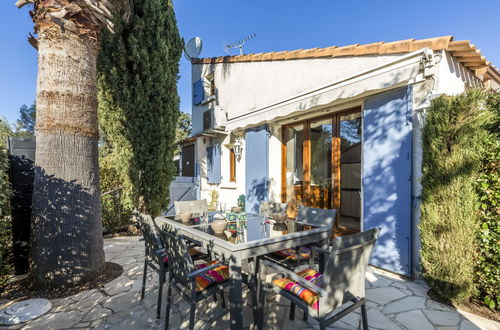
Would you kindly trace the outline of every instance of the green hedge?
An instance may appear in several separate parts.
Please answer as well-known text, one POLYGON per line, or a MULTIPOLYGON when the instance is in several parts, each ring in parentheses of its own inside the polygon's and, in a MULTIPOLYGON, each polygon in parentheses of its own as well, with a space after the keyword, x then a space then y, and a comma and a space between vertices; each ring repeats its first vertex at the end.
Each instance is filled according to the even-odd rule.
POLYGON ((480 90, 469 90, 457 96, 442 95, 434 99, 428 112, 423 132, 423 163, 421 220, 420 224, 421 246, 421 259, 424 272, 424 277, 435 293, 455 304, 459 304, 470 298, 476 289, 474 268, 478 249, 477 235, 480 219, 478 210, 479 200, 475 185, 481 169, 481 159, 484 148, 484 140, 489 136, 485 126, 488 121, 487 111, 483 111, 484 93, 480 90))
POLYGON ((11 246, 11 240, 10 201, 11 190, 7 175, 8 163, 7 154, 3 146, 0 144, 0 288, 4 284, 11 267, 11 265, 6 261, 9 254, 9 250, 11 246))
POLYGON ((423 161, 421 221, 419 226, 421 238, 421 258, 424 277, 435 293, 447 300, 458 305, 468 300, 475 295, 488 302, 492 308, 498 300, 498 215, 496 214, 498 207, 498 136, 494 136, 494 99, 498 103, 498 97, 477 89, 472 89, 456 96, 442 95, 434 99, 428 112, 423 132, 423 161))
POLYGON ((130 199, 124 196, 122 186, 123 182, 119 179, 119 174, 109 156, 100 156, 100 182, 101 194, 102 215, 103 229, 105 233, 114 233, 123 229, 132 222, 132 204, 130 199))
POLYGON ((500 309, 500 228, 499 224, 500 220, 500 93, 489 93, 486 104, 489 110, 493 115, 493 119, 487 127, 490 133, 488 137, 485 141, 485 152, 481 171, 477 185, 478 193, 480 201, 480 216, 481 224, 478 236, 480 251, 479 257, 476 264, 476 272, 478 287, 477 297, 492 309, 500 309))

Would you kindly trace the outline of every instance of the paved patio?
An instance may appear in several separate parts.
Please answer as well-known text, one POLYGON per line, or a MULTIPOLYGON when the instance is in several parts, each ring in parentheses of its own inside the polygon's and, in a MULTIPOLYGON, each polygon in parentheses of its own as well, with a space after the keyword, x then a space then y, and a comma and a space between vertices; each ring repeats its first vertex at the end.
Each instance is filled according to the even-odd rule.
MULTIPOLYGON (((141 303, 140 296, 144 248, 138 237, 119 237, 105 240, 106 260, 121 264, 124 269, 122 276, 107 284, 101 289, 96 289, 65 298, 52 300, 53 307, 50 313, 23 325, 3 329, 85 329, 89 328, 106 329, 164 329, 164 309, 161 320, 157 321, 155 317, 157 292, 157 276, 150 274, 145 298, 141 303)), ((445 330, 500 329, 500 324, 469 313, 458 311, 433 301, 426 294, 427 288, 421 281, 406 281, 394 275, 372 268, 367 276, 368 316, 370 327, 374 329, 436 329, 445 330)), ((295 321, 288 321, 289 307, 284 300, 268 304, 266 310, 267 328, 272 329, 317 329, 317 323, 313 320, 302 322, 302 313, 298 310, 295 321)), ((229 329, 229 309, 223 310, 221 306, 208 299, 207 303, 200 303, 197 307, 197 321, 194 329, 229 329)), ((174 294, 170 325, 172 329, 187 329, 189 321, 189 305, 180 299, 179 294, 174 294)), ((335 324, 330 329, 358 329, 359 315, 352 313, 335 324)), ((244 309, 245 329, 254 328, 250 324, 252 317, 248 289, 244 309)))

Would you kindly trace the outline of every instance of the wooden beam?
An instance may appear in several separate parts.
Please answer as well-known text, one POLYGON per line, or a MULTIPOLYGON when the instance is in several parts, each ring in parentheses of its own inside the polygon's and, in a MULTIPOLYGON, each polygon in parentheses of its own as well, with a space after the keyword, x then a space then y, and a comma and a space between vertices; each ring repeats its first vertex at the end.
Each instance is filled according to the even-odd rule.
POLYGON ((459 57, 472 57, 476 56, 481 55, 480 50, 476 49, 470 49, 472 50, 460 51, 451 51, 452 55, 459 57))
POLYGON ((484 58, 480 55, 475 55, 471 56, 457 56, 458 60, 461 62, 467 62, 478 61, 482 61, 483 59, 484 58))
POLYGON ((470 50, 474 46, 467 40, 463 41, 453 41, 449 43, 448 50, 451 51, 459 51, 470 50))
POLYGON ((489 67, 490 66, 485 66, 483 67, 479 67, 475 69, 474 68, 476 76, 480 76, 485 74, 487 71, 489 67))

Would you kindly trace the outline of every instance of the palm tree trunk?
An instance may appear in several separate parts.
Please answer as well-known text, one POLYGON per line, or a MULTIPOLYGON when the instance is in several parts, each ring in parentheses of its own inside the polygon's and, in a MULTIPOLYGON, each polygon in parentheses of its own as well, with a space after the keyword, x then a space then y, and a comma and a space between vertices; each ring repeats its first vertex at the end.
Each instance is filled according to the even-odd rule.
POLYGON ((98 166, 98 140, 96 74, 96 60, 98 48, 97 33, 82 35, 71 33, 54 25, 39 31, 38 56, 37 106, 35 180, 33 198, 31 246, 31 278, 35 288, 57 288, 74 285, 94 279, 104 271, 104 256, 102 236, 101 211, 98 166))

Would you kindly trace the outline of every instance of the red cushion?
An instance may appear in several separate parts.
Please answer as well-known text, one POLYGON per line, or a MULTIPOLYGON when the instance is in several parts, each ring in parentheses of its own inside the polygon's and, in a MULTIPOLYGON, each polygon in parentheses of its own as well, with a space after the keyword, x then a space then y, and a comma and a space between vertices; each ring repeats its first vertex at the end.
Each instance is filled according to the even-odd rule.
MULTIPOLYGON (((207 272, 195 278, 196 284, 196 291, 200 292, 212 286, 223 282, 229 279, 229 267, 224 265, 219 267, 218 267, 207 272)), ((208 263, 201 264, 195 265, 196 270, 202 269, 219 262, 219 261, 215 260, 208 263)))
MULTIPOLYGON (((285 278, 275 279, 272 283, 285 290, 299 297, 307 303, 308 305, 317 310, 319 309, 319 299, 318 295, 314 292, 304 287, 297 282, 289 278, 285 278)), ((318 286, 322 286, 323 274, 309 268, 304 270, 297 273, 296 274, 300 276, 314 284, 318 286)))
MULTIPOLYGON (((297 260, 297 256, 296 249, 292 248, 289 248, 282 250, 272 253, 282 259, 293 261, 297 260)), ((301 246, 299 250, 300 256, 301 259, 306 260, 310 259, 311 255, 311 252, 309 248, 301 246)))

